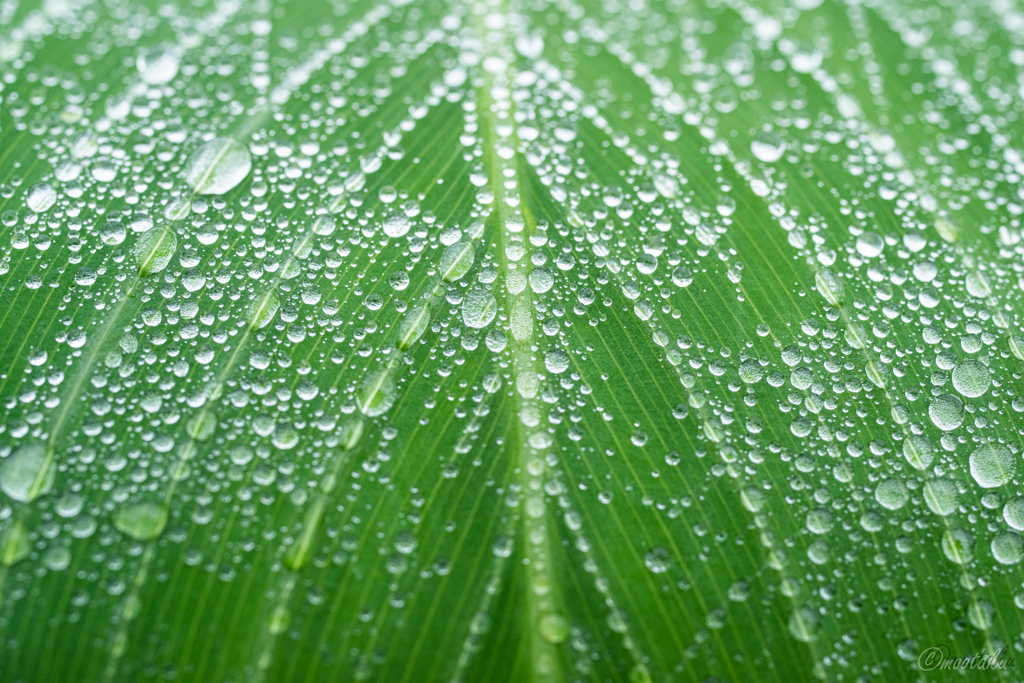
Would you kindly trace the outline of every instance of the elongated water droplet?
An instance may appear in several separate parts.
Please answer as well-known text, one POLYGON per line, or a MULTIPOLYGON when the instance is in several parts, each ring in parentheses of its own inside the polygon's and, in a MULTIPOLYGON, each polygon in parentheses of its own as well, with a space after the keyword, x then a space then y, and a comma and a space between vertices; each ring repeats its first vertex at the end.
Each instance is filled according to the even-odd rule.
POLYGON ((960 426, 964 418, 964 404, 959 398, 951 394, 943 394, 933 399, 929 406, 928 412, 933 424, 941 430, 950 431, 960 426))
POLYGON ((210 141, 198 148, 189 158, 185 167, 186 181, 196 194, 205 195, 221 195, 236 187, 249 174, 252 164, 251 155, 248 148, 233 138, 221 137, 210 141))
POLYGON ((951 514, 957 509, 958 497, 958 491, 956 485, 948 479, 927 480, 923 488, 925 501, 931 511, 939 516, 947 516, 951 514))
POLYGON ((839 306, 843 300, 844 288, 842 279, 829 269, 821 269, 816 275, 816 285, 819 292, 832 306, 839 306))
POLYGON ((463 301, 462 310, 463 321, 468 327, 476 329, 484 328, 493 321, 497 312, 497 304, 494 296, 486 290, 477 288, 469 292, 463 301))
POLYGON ((367 376, 361 384, 357 394, 357 399, 359 410, 368 417, 374 417, 385 413, 394 403, 396 391, 395 383, 391 373, 386 370, 382 369, 367 376))
POLYGON ((948 218, 942 217, 937 217, 935 224, 936 230, 944 240, 951 243, 955 242, 959 239, 961 232, 960 226, 948 218))
POLYGON ((36 213, 40 213, 44 212, 54 205, 57 199, 57 194, 53 187, 47 183, 39 183, 30 188, 27 197, 27 203, 29 208, 36 213))
POLYGON ((448 247, 442 256, 440 266, 440 274, 445 282, 454 282, 462 278, 471 268, 476 258, 471 243, 458 242, 448 247))
POLYGON ((0 487, 8 496, 20 502, 30 502, 52 490, 56 472, 52 458, 47 457, 47 449, 43 444, 34 443, 22 446, 18 449, 0 465, 0 487))
POLYGON ((17 520, 0 534, 0 564, 6 567, 10 567, 24 559, 30 554, 32 545, 26 528, 22 520, 17 520))
POLYGON ((173 230, 169 227, 155 227, 142 234, 136 243, 134 250, 134 254, 139 267, 139 276, 145 277, 163 270, 167 267, 176 249, 177 241, 173 230))
POLYGON ((168 517, 167 508, 161 504, 150 502, 143 502, 121 508, 116 514, 114 520, 114 526, 123 533, 138 540, 148 541, 159 537, 166 525, 168 517))
POLYGON ((429 325, 430 321, 429 311, 426 307, 420 306, 409 311, 402 320, 399 327, 399 338, 397 344, 398 350, 406 350, 422 337, 429 325))
POLYGON ((256 329, 260 329, 268 325, 274 318, 280 307, 280 300, 275 288, 269 288, 257 296, 249 305, 248 316, 251 325, 256 329))

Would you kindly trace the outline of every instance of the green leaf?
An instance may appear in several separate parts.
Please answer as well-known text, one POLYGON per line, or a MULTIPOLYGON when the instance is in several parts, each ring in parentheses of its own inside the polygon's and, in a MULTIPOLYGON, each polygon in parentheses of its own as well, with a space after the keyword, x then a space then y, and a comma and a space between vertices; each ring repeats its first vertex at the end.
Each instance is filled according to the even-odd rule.
POLYGON ((538 681, 1019 681, 1015 655, 1024 649, 1024 466, 1022 145, 1024 22, 1012 3, 826 2, 454 2, 0 2, 0 399, 0 679, 15 681, 538 681))

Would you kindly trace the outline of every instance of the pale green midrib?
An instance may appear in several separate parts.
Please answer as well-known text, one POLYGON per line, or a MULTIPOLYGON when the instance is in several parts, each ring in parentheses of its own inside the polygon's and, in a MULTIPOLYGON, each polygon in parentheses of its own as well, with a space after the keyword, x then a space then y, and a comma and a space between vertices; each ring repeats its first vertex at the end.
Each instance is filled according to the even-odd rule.
MULTIPOLYGON (((486 126, 484 150, 493 196, 494 229, 498 238, 492 241, 502 254, 498 271, 498 287, 508 318, 512 360, 510 367, 511 383, 509 390, 513 393, 516 442, 514 446, 518 462, 518 474, 521 490, 517 513, 524 528, 520 542, 525 555, 527 584, 524 589, 526 600, 525 606, 532 674, 539 680, 555 682, 564 680, 564 671, 555 646, 541 638, 537 625, 542 610, 555 611, 555 595, 562 594, 555 582, 551 565, 550 538, 550 515, 543 500, 543 489, 536 492, 545 508, 540 520, 532 518, 528 512, 531 489, 528 474, 528 430, 520 415, 526 402, 519 391, 519 378, 525 373, 538 374, 536 363, 528 346, 533 340, 533 334, 520 342, 514 331, 513 311, 524 304, 533 327, 533 308, 530 287, 526 288, 513 298, 503 286, 503 276, 511 272, 505 248, 509 243, 506 222, 508 209, 504 200, 503 165, 496 152, 498 136, 491 92, 495 78, 486 70, 482 75, 483 86, 477 90, 477 107, 478 127, 486 126), (538 563, 549 571, 550 591, 542 596, 535 594, 532 579, 538 563), (543 546, 539 554, 531 541, 531 530, 543 533, 543 546), (541 677, 540 661, 547 661, 555 666, 541 677)), ((523 213, 528 222, 523 232, 525 238, 534 229, 520 185, 517 189, 523 213)), ((515 106, 510 100, 509 123, 513 127, 512 140, 518 156, 519 144, 514 114, 515 106)), ((489 37, 482 26, 476 25, 475 29, 485 46, 489 37)), ((528 261, 530 257, 529 238, 523 240, 525 251, 522 259, 528 261)), ((501 42, 508 48, 509 37, 503 34, 501 42)), ((509 167, 517 161, 514 156, 509 167)), ((507 15, 507 7, 502 10, 507 15)))

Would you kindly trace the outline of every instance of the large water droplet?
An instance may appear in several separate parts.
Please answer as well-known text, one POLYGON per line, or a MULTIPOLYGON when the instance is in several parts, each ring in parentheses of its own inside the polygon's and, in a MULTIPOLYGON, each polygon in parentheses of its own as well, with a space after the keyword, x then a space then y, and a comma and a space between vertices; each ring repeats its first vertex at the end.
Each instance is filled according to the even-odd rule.
POLYGON ((934 458, 934 448, 929 440, 925 437, 921 435, 912 435, 904 440, 903 449, 904 456, 913 467, 919 470, 924 470, 930 465, 934 458))
POLYGON ((395 238, 405 235, 410 230, 410 220, 404 211, 396 210, 388 213, 384 219, 383 228, 386 235, 395 238))
POLYGON ((654 573, 658 574, 666 572, 669 568, 670 564, 670 557, 668 552, 664 548, 656 547, 646 553, 644 560, 647 567, 654 573))
POLYGON ((751 151, 758 160, 768 163, 773 163, 779 160, 783 155, 786 149, 786 144, 780 134, 774 131, 762 131, 755 136, 751 144, 751 151))
POLYGON ((553 374, 560 374, 568 369, 570 361, 568 354, 563 349, 556 349, 546 353, 544 361, 546 369, 553 374))
POLYGON ((399 338, 397 342, 397 347, 401 350, 405 350, 421 338, 428 327, 430 320, 429 311, 425 307, 419 306, 409 311, 402 320, 399 327, 399 338))
POLYGON ((177 51, 173 49, 154 48, 141 53, 136 60, 136 64, 143 82, 150 85, 161 85, 170 82, 178 73, 180 61, 177 51))
POLYGON ((462 314, 464 322, 468 327, 477 329, 484 328, 493 321, 497 312, 497 304, 494 296, 486 290, 477 288, 469 292, 463 301, 462 308, 462 314))
POLYGON ((540 615, 538 622, 538 629, 541 635, 546 641, 556 644, 563 642, 567 637, 569 630, 569 625, 567 619, 560 614, 553 612, 545 612, 540 615))
POLYGON ((957 397, 950 394, 942 394, 931 401, 928 411, 930 417, 935 426, 944 431, 950 431, 956 429, 963 422, 964 414, 964 403, 957 397))
POLYGON ((817 637, 817 632, 820 625, 820 619, 817 613, 809 607, 800 607, 794 611, 789 620, 788 625, 791 634, 798 640, 802 642, 813 642, 817 637))
POLYGON ((134 254, 139 267, 139 275, 143 277, 162 271, 167 267, 176 249, 177 241, 173 230, 169 227, 164 228, 156 227, 141 235, 135 245, 134 254))
POLYGON ((448 247, 442 256, 440 266, 440 274, 445 282, 454 282, 462 278, 471 268, 476 258, 471 243, 458 242, 448 247))
POLYGON ((40 183, 31 187, 27 196, 27 203, 30 209, 37 213, 41 213, 53 206, 57 199, 57 194, 53 187, 46 183, 40 183))
POLYGON ((393 405, 396 395, 396 387, 392 374, 385 369, 372 373, 366 377, 360 386, 357 396, 358 407, 363 414, 369 417, 379 416, 387 411, 393 405))
POLYGON ((937 515, 944 516, 950 515, 957 509, 958 493, 957 487, 952 481, 945 479, 928 480, 923 487, 924 499, 930 510, 937 515))
POLYGON ((875 493, 876 501, 883 507, 890 510, 896 510, 902 507, 909 499, 909 493, 903 481, 900 479, 886 479, 877 486, 875 493))
POLYGON ((984 444, 972 453, 969 460, 971 474, 978 485, 984 488, 995 488, 1007 484, 1014 475, 1016 470, 1016 465, 1014 456, 1005 446, 993 444, 984 444))
POLYGON ((10 567, 24 559, 31 553, 32 546, 27 529, 21 520, 17 520, 0 533, 0 564, 6 567, 10 567))
POLYGON ((274 318, 280 307, 280 300, 275 288, 268 288, 267 290, 258 295, 251 302, 248 309, 248 317, 251 325, 256 329, 260 329, 268 325, 274 318))
POLYGON ((828 269, 821 269, 816 275, 816 285, 819 292, 832 306, 839 306, 843 300, 844 288, 842 279, 832 271, 828 269))
POLYGON ((34 443, 22 446, 18 449, 0 465, 0 489, 14 500, 27 503, 52 490, 56 472, 52 458, 47 457, 47 449, 43 444, 34 443))
POLYGON ((997 562, 1006 565, 1018 564, 1024 557, 1024 544, 1019 534, 1015 532, 1008 532, 995 537, 992 541, 991 546, 992 553, 997 562))
POLYGON ((1007 524, 1012 528, 1018 530, 1024 530, 1024 498, 1017 497, 1006 504, 1003 511, 1003 517, 1007 524))
POLYGON ((150 502, 144 502, 131 505, 120 509, 114 517, 114 526, 121 532, 133 538, 146 541, 155 539, 161 534, 166 525, 168 517, 167 508, 161 504, 150 502))
POLYGON ((976 360, 968 360, 954 368, 952 375, 952 380, 954 388, 963 395, 969 398, 976 398, 986 394, 991 382, 987 366, 976 360))
POLYGON ((189 158, 185 167, 186 181, 196 194, 204 195, 208 194, 221 195, 236 187, 249 174, 252 164, 251 155, 248 148, 233 138, 221 137, 210 141, 198 148, 189 158))

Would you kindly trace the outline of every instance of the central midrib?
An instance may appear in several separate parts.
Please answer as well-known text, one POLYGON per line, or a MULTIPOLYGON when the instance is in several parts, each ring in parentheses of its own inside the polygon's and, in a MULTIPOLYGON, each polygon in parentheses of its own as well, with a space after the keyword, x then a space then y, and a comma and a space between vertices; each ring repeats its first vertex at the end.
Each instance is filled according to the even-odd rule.
MULTIPOLYGON (((507 220, 512 210, 506 200, 505 180, 518 180, 517 154, 504 161, 497 153, 498 145, 506 145, 517 151, 520 147, 513 103, 510 97, 504 110, 511 133, 504 139, 498 133, 498 109, 492 93, 495 86, 510 88, 506 70, 481 68, 483 84, 477 91, 477 114, 485 134, 484 151, 493 199, 492 205, 495 216, 493 244, 499 249, 499 276, 495 294, 505 312, 512 359, 510 388, 515 405, 514 447, 517 459, 516 471, 521 489, 518 507, 523 557, 527 579, 525 627, 530 650, 531 670, 534 680, 555 683, 564 680, 558 647, 542 637, 539 625, 542 615, 559 613, 560 592, 554 584, 548 529, 549 516, 546 509, 543 487, 546 464, 543 456, 549 439, 540 422, 540 413, 536 398, 539 388, 539 369, 533 337, 533 302, 529 285, 514 295, 508 289, 508 275, 531 261, 529 234, 537 227, 521 195, 518 204, 524 223, 522 244, 524 251, 517 263, 510 258, 508 248, 513 242, 507 220)), ((506 31, 489 29, 481 24, 488 14, 481 13, 475 17, 477 32, 484 47, 484 59, 496 57, 507 65, 504 55, 513 55, 506 31)), ((500 12, 507 18, 505 7, 500 12)))

